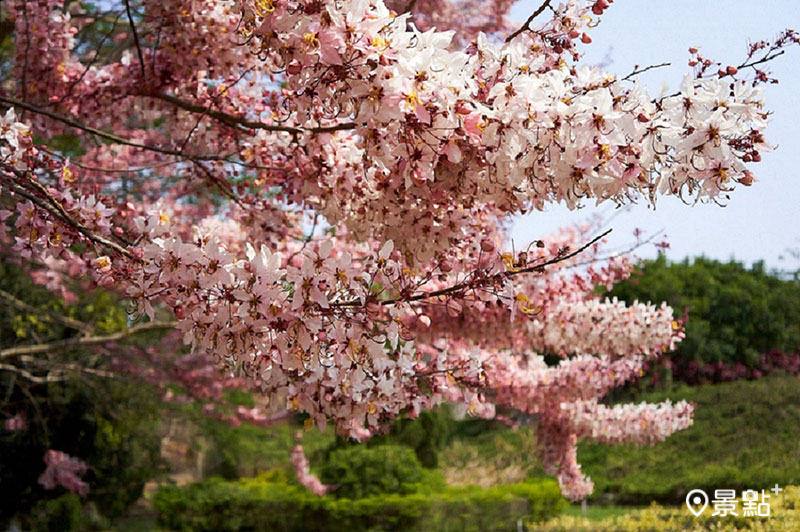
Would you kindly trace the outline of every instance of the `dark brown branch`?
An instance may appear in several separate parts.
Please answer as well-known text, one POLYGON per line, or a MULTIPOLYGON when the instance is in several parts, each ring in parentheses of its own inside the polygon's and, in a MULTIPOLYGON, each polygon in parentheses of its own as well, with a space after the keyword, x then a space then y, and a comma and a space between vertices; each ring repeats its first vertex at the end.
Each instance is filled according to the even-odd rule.
POLYGON ((91 336, 75 337, 43 344, 20 346, 4 349, 0 351, 0 359, 12 358, 27 355, 40 354, 60 350, 100 344, 122 340, 133 335, 149 331, 175 328, 176 322, 150 322, 144 324, 138 325, 124 331, 101 336, 91 336))
POLYGON ((136 27, 133 18, 131 11, 129 0, 124 0, 127 16, 129 20, 131 27, 132 33, 140 64, 140 66, 142 77, 143 81, 145 77, 145 67, 144 60, 136 27))
POLYGON ((0 96, 0 102, 17 107, 45 116, 86 132, 116 143, 177 157, 185 159, 225 161, 229 162, 225 157, 212 155, 188 155, 175 150, 153 146, 149 146, 135 142, 120 136, 85 125, 71 118, 49 111, 28 103, 4 96, 0 96))
MULTIPOLYGON (((547 261, 520 269, 504 271, 485 278, 476 283, 471 281, 459 283, 445 288, 433 291, 420 293, 409 297, 401 297, 380 301, 379 304, 385 306, 393 305, 402 302, 410 303, 448 295, 470 289, 478 288, 525 273, 541 272, 547 267, 571 259, 584 251, 608 235, 613 230, 609 229, 574 251, 564 255, 559 255, 547 261)), ((337 303, 332 303, 331 307, 350 307, 360 305, 360 299, 337 303)))
POLYGON ((505 42, 507 43, 523 32, 530 29, 530 25, 535 18, 542 13, 545 9, 549 7, 551 0, 545 0, 531 15, 522 26, 506 38, 505 42))
POLYGON ((745 62, 736 68, 741 69, 749 67, 753 67, 758 64, 765 63, 785 53, 785 50, 781 50, 773 54, 768 54, 764 57, 751 63, 745 62))
POLYGON ((223 112, 210 109, 210 106, 204 106, 183 100, 171 95, 163 94, 152 96, 183 109, 194 113, 205 114, 229 126, 237 128, 240 127, 277 132, 286 132, 294 134, 309 133, 325 133, 343 130, 350 130, 355 128, 357 124, 351 123, 342 123, 332 126, 328 126, 309 128, 304 128, 289 126, 269 124, 231 115, 223 112))

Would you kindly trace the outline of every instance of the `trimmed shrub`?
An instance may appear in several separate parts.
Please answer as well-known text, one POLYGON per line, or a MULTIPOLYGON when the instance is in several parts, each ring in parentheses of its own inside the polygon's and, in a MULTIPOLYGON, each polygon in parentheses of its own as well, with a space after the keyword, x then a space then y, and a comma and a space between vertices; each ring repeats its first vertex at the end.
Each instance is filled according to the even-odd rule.
POLYGON ((555 482, 549 480, 483 489, 477 487, 445 489, 441 492, 374 495, 355 499, 327 497, 317 497, 298 485, 268 480, 262 477, 231 482, 218 479, 183 487, 167 486, 160 488, 154 499, 159 525, 170 530, 185 532, 232 532, 245 530, 255 532, 295 532, 324 530, 328 532, 392 531, 401 532, 454 532, 517 531, 517 521, 541 521, 559 514, 566 505, 555 482))
POLYGON ((359 445, 354 445, 333 451, 320 471, 320 479, 323 483, 336 486, 333 493, 336 497, 357 499, 379 494, 399 493, 405 494, 417 491, 417 485, 423 478, 423 469, 413 450, 407 447, 395 445, 384 445, 373 447, 367 447, 359 445))

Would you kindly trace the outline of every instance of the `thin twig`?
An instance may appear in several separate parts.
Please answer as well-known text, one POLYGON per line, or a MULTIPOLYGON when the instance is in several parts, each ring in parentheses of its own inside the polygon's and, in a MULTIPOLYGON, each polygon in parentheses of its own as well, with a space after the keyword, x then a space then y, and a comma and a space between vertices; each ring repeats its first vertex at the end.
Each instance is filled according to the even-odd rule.
MULTIPOLYGON (((578 255, 608 235, 613 230, 609 229, 574 251, 564 255, 559 255, 547 261, 521 269, 504 271, 482 279, 477 284, 473 281, 462 282, 442 289, 421 293, 408 297, 401 297, 379 301, 378 304, 385 306, 393 305, 402 302, 409 303, 449 295, 466 289, 475 288, 526 273, 541 272, 547 267, 570 259, 578 255)), ((361 305, 361 299, 332 303, 331 307, 344 307, 361 305)))
POLYGON ((621 79, 621 81, 625 81, 637 75, 650 70, 663 67, 671 66, 671 62, 666 62, 652 65, 640 69, 637 64, 633 71, 621 79))
POLYGON ((268 124, 262 122, 254 121, 228 114, 220 111, 212 110, 207 106, 192 103, 167 94, 158 94, 153 97, 172 104, 185 110, 209 116, 232 127, 240 126, 251 129, 257 129, 276 132, 286 132, 294 134, 309 133, 326 133, 338 131, 355 129, 356 124, 352 123, 342 123, 331 126, 325 126, 310 128, 305 128, 268 124))
POLYGON ((549 7, 551 0, 545 0, 531 15, 522 26, 506 38, 505 42, 507 43, 523 32, 530 29, 530 25, 535 18, 542 13, 545 9, 549 7))

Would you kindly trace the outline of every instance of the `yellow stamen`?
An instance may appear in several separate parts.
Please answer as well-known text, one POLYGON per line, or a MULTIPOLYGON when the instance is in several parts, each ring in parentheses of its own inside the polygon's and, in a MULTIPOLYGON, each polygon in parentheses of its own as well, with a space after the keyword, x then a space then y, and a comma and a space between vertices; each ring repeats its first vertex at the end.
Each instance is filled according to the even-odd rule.
POLYGON ((413 88, 409 94, 407 94, 405 99, 406 103, 412 110, 417 108, 416 107, 422 104, 422 102, 413 88))

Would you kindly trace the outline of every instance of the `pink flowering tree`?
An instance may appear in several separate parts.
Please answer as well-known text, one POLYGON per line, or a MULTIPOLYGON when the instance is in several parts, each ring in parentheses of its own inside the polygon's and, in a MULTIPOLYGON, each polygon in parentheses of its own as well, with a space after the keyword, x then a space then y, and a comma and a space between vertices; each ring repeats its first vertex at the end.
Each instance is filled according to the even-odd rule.
MULTIPOLYGON (((307 413, 309 426, 333 424, 339 433, 364 440, 398 418, 450 401, 473 415, 490 417, 508 409, 534 415, 542 462, 573 500, 587 495, 593 487, 576 462, 576 441, 654 443, 691 424, 692 406, 686 403, 607 406, 602 400, 607 391, 631 379, 682 337, 681 327, 667 306, 600 300, 593 289, 622 280, 632 271, 628 257, 605 256, 597 227, 578 227, 513 249, 505 232, 514 214, 542 210, 549 204, 656 202, 662 195, 677 195, 688 201, 718 201, 757 180, 748 167, 770 148, 763 134, 768 119, 760 85, 773 80, 763 66, 799 38, 790 29, 770 42, 754 42, 738 65, 718 64, 691 49, 691 71, 673 94, 650 95, 632 73, 621 77, 581 63, 578 50, 612 0, 544 2, 520 28, 506 18, 512 2, 459 0, 130 0, 90 3, 15 0, 4 4, 2 31, 11 36, 0 102, 7 109, 0 125, 0 215, 4 253, 62 297, 100 287, 131 301, 131 328, 111 339, 82 332, 72 342, 94 346, 153 328, 171 327, 203 368, 210 361, 230 378, 259 392, 269 408, 307 413), (546 365, 543 354, 560 354, 560 364, 546 365)), ((50 342, 2 351, 2 370, 44 379, 24 365, 62 346, 50 342)), ((298 448, 292 458, 306 484, 324 492, 298 448)))

